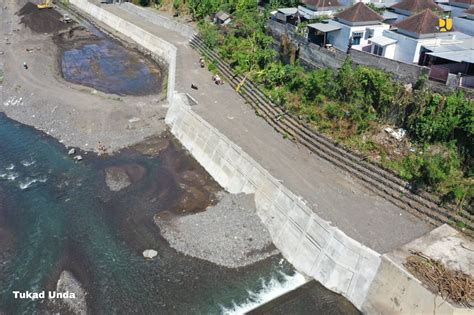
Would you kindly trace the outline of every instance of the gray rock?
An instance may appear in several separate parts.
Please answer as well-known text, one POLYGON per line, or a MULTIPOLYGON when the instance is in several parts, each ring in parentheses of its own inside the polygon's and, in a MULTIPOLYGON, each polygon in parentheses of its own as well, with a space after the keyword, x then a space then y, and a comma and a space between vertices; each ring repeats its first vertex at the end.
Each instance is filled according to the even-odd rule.
POLYGON ((75 148, 71 148, 68 152, 68 155, 72 155, 76 154, 76 149, 75 148))
POLYGON ((77 161, 82 161, 83 159, 84 158, 80 155, 76 155, 76 157, 75 155, 73 159, 77 161))
POLYGON ((158 252, 156 250, 150 249, 146 249, 148 250, 143 251, 143 254, 144 258, 149 259, 151 259, 157 256, 158 252))
POLYGON ((63 271, 60 276, 57 283, 56 291, 60 293, 68 292, 70 295, 73 294, 75 298, 54 299, 54 303, 60 304, 60 305, 69 309, 72 314, 78 314, 82 315, 87 314, 86 292, 79 281, 77 280, 71 272, 67 271, 63 271))
POLYGON ((105 181, 108 187, 111 191, 119 191, 127 187, 131 184, 131 181, 129 177, 125 171, 120 168, 116 167, 110 167, 105 170, 105 181))

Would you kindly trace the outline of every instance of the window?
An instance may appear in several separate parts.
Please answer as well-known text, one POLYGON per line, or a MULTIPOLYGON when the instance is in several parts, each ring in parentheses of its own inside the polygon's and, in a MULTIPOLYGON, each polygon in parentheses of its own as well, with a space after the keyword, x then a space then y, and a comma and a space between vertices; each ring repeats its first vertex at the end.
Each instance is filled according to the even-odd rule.
POLYGON ((383 54, 383 47, 382 47, 378 45, 374 45, 373 52, 373 54, 380 56, 384 55, 383 54))
POLYGON ((352 45, 360 45, 360 41, 363 35, 363 32, 353 32, 352 35, 352 45))

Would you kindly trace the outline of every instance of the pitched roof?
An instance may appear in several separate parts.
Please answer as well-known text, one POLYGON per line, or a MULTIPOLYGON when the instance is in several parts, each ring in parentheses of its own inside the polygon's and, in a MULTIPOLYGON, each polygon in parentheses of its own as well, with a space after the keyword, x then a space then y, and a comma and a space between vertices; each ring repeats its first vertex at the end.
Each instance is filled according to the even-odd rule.
POLYGON ((293 15, 295 15, 298 11, 298 9, 296 8, 281 8, 277 9, 277 11, 283 14, 288 16, 293 15))
POLYGON ((445 11, 432 0, 402 0, 402 1, 391 6, 391 8, 406 11, 413 13, 417 13, 422 11, 426 9, 437 10, 443 12, 441 11, 445 11))
POLYGON ((377 21, 381 21, 385 19, 362 2, 359 2, 354 5, 335 15, 336 18, 346 20, 352 22, 362 22, 377 21))
POLYGON ((223 11, 220 11, 215 14, 215 17, 223 21, 228 20, 226 19, 230 18, 230 15, 229 14, 223 11))
POLYGON ((425 10, 415 15, 413 15, 393 25, 394 26, 407 31, 418 34, 430 34, 438 32, 439 21, 439 17, 435 14, 429 9, 425 9, 425 10))
POLYGON ((302 2, 306 5, 311 5, 309 6, 320 8, 333 7, 337 7, 341 6, 341 5, 338 0, 303 0, 302 2))

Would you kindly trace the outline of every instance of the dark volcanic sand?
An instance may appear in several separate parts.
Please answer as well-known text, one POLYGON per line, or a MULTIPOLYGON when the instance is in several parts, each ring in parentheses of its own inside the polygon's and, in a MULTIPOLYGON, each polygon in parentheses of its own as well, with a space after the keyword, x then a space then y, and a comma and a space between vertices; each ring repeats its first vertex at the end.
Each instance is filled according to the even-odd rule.
POLYGON ((21 17, 21 23, 36 33, 52 33, 60 31, 70 27, 75 23, 71 23, 67 24, 60 21, 62 15, 53 9, 38 9, 36 5, 30 2, 29 2, 16 13, 21 17))

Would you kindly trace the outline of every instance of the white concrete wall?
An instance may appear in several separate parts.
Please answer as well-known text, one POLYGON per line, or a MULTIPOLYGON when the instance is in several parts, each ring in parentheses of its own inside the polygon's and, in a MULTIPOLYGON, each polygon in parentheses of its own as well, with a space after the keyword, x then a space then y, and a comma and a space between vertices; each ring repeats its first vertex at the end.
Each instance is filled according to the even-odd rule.
POLYGON ((146 8, 140 7, 128 2, 121 5, 125 8, 125 10, 129 11, 143 18, 147 21, 165 28, 176 32, 187 38, 191 38, 197 33, 192 27, 178 22, 168 17, 162 15, 156 10, 150 8, 146 8))
POLYGON ((396 60, 411 64, 413 63, 417 63, 419 59, 421 44, 422 40, 417 39, 413 38, 391 31, 384 31, 383 35, 390 38, 397 40, 396 47, 393 55, 393 59, 396 60))
POLYGON ((166 121, 171 127, 171 131, 218 183, 231 193, 254 193, 258 215, 269 230, 275 245, 289 262, 293 264, 297 270, 319 281, 326 287, 343 295, 359 309, 365 300, 368 290, 380 263, 380 255, 350 238, 341 231, 316 215, 305 203, 302 199, 291 192, 242 150, 194 112, 184 102, 181 95, 177 95, 167 114, 166 121))
POLYGON ((388 45, 384 47, 383 55, 385 58, 394 59, 394 57, 396 49, 396 44, 391 44, 393 45, 388 45))
POLYGON ((89 15, 117 31, 128 37, 138 44, 145 48, 154 54, 164 59, 169 65, 168 71, 167 100, 171 103, 173 96, 175 84, 176 56, 177 51, 176 47, 154 35, 123 19, 85 0, 69 0, 69 3, 75 6, 89 15))

